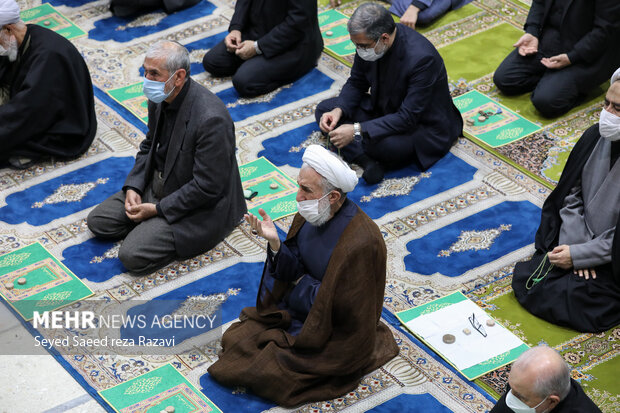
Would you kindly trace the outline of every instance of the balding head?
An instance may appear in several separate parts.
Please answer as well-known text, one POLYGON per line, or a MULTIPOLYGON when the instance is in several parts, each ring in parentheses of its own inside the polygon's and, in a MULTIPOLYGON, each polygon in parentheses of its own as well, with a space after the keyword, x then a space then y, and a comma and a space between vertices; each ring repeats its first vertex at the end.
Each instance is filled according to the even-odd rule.
POLYGON ((531 407, 535 406, 547 398, 553 406, 543 406, 548 412, 567 396, 570 390, 570 369, 558 352, 546 346, 539 346, 530 349, 523 353, 514 363, 511 370, 509 381, 513 394, 522 401, 531 407))

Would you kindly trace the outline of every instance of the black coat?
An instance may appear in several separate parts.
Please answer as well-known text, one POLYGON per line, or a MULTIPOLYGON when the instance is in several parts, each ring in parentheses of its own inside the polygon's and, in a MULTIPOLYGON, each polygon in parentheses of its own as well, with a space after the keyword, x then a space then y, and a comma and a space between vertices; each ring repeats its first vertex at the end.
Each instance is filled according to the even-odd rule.
POLYGON ((301 66, 314 65, 323 49, 323 42, 318 23, 317 6, 316 0, 238 0, 235 6, 235 11, 229 27, 229 31, 238 30, 242 33, 242 39, 258 40, 258 45, 264 56, 268 59, 290 50, 297 50, 298 54, 290 60, 298 61, 301 66))
POLYGON ((421 167, 425 170, 444 156, 461 133, 463 125, 462 116, 454 104, 449 89, 445 65, 437 50, 424 36, 404 25, 398 23, 395 38, 391 47, 383 57, 373 62, 363 60, 356 54, 350 77, 343 87, 338 99, 338 105, 343 111, 346 117, 352 118, 370 87, 371 108, 363 108, 378 117, 361 123, 361 128, 371 141, 395 135, 407 135, 411 140, 421 167))
MULTIPOLYGON (((164 195, 159 203, 163 215, 172 226, 177 254, 182 258, 188 258, 211 249, 228 235, 240 221, 247 210, 236 159, 234 124, 223 102, 201 85, 190 79, 189 89, 179 109, 169 145, 163 173, 164 185, 164 195)), ((126 179, 124 187, 132 187, 144 192, 153 172, 155 149, 154 139, 162 105, 149 102, 148 108, 149 130, 136 155, 136 163, 126 179)))
MULTIPOLYGON (((605 82, 620 65, 620 0, 564 0, 565 6, 560 29, 560 37, 564 51, 568 56, 572 63, 582 63, 589 68, 597 84, 605 82)), ((539 38, 544 30, 545 24, 550 12, 553 0, 533 0, 525 25, 525 31, 539 38)))
POLYGON ((76 157, 87 150, 94 138, 97 128, 92 82, 88 69, 81 55, 70 41, 50 30, 36 25, 27 25, 27 31, 19 51, 20 58, 12 64, 7 57, 0 57, 0 85, 9 87, 9 101, 0 107, 0 159, 5 159, 12 155, 21 155, 34 157, 49 155, 64 158, 76 157))

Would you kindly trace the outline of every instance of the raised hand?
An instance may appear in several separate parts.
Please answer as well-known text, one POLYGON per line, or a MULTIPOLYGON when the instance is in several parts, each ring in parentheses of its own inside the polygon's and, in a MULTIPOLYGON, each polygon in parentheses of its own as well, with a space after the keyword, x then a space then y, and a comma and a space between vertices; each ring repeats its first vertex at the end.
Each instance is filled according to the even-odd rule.
POLYGON ((550 69, 554 69, 558 70, 568 66, 571 64, 570 60, 567 54, 560 54, 560 55, 549 57, 551 58, 542 58, 541 63, 545 66, 550 69))
POLYGON ((275 225, 267 213, 260 207, 259 212, 263 220, 262 221, 256 216, 250 213, 244 215, 245 219, 254 231, 256 231, 258 235, 266 239, 269 243, 271 249, 276 253, 280 247, 280 240, 275 225))
POLYGON ((521 56, 526 56, 534 54, 538 52, 538 48, 539 42, 538 38, 528 33, 526 33, 512 46, 518 48, 518 51, 521 56))

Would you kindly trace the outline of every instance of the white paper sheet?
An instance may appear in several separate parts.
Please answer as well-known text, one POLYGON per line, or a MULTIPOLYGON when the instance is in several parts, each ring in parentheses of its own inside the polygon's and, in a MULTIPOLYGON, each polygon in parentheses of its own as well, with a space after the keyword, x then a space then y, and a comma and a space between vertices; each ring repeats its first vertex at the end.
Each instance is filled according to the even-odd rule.
POLYGON ((470 300, 465 300, 416 318, 406 323, 407 327, 412 331, 424 338, 434 349, 440 353, 460 370, 462 370, 488 360, 523 344, 521 340, 509 331, 497 323, 492 327, 486 326, 486 321, 490 318, 483 310, 470 300), (474 329, 467 318, 475 314, 476 319, 488 335, 484 337, 474 329), (453 334, 457 340, 452 344, 447 344, 442 341, 445 334, 453 334), (463 331, 467 327, 472 333, 467 336, 463 331))

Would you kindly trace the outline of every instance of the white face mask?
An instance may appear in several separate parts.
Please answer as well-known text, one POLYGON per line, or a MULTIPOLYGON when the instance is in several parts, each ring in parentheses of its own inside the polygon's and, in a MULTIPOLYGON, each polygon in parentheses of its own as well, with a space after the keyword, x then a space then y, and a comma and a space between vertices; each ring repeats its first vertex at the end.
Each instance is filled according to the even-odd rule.
POLYGON ((312 225, 319 226, 325 223, 329 219, 330 211, 330 206, 329 201, 325 202, 320 202, 330 194, 328 193, 318 199, 306 200, 297 203, 298 211, 303 218, 312 225))
POLYGON ((544 403, 548 396, 544 399, 538 404, 534 407, 530 407, 522 401, 512 394, 512 389, 506 394, 506 404, 513 412, 518 413, 535 413, 537 408, 543 403, 544 403))
POLYGON ((612 142, 620 140, 620 117, 611 113, 604 109, 600 113, 599 128, 599 132, 602 137, 612 142))
POLYGON ((376 44, 374 48, 360 48, 359 46, 356 50, 360 58, 367 61, 375 61, 379 59, 386 53, 387 49, 387 45, 382 45, 384 46, 381 52, 377 52, 376 49, 379 44, 383 44, 379 39, 376 44))
POLYGON ((0 34, 0 56, 7 56, 10 62, 14 62, 17 59, 18 49, 16 38, 14 36, 10 36, 6 34, 2 31, 0 34), (8 44, 8 47, 6 48, 3 47, 2 44, 8 44))

